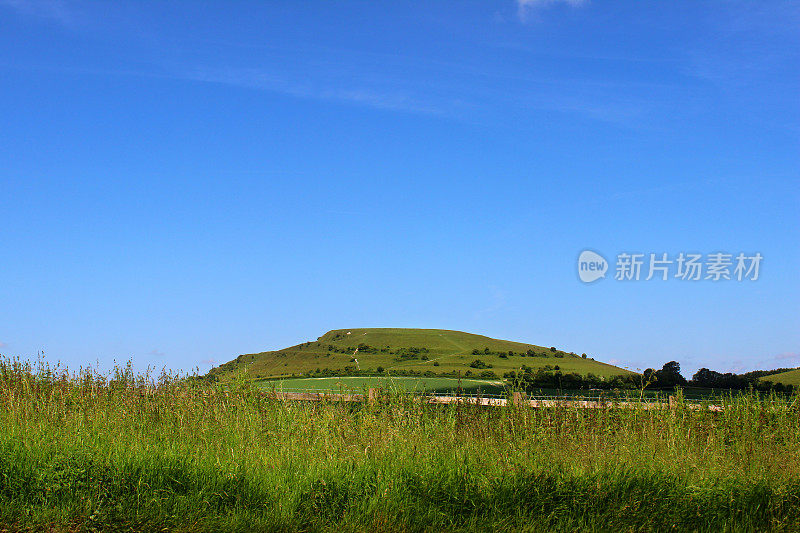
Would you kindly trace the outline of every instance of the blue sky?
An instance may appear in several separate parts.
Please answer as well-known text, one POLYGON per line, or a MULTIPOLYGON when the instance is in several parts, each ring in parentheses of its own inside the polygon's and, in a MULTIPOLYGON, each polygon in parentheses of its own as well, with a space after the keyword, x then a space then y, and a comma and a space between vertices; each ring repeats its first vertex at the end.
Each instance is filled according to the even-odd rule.
POLYGON ((577 351, 636 369, 678 360, 688 376, 701 365, 724 371, 800 365, 800 151, 800 45, 800 11, 794 2, 618 2, 545 0, 482 2, 113 2, 0 0, 0 354, 30 358, 39 351, 72 367, 132 359, 137 367, 207 368, 243 353, 286 347, 343 327, 424 327, 457 329, 577 351), (589 285, 578 281, 576 259, 586 248, 601 252, 613 264, 618 253, 759 252, 764 256, 758 281, 615 281, 612 275, 589 285))

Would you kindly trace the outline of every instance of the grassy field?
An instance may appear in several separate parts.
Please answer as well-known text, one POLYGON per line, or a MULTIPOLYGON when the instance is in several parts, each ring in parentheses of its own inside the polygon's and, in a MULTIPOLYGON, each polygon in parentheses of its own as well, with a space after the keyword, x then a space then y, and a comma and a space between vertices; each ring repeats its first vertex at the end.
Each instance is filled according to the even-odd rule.
POLYGON ((328 378, 292 378, 288 379, 259 381, 257 385, 266 390, 308 392, 320 391, 361 393, 370 388, 396 389, 400 391, 411 392, 426 392, 447 393, 460 390, 469 394, 480 392, 491 394, 502 393, 505 389, 505 383, 501 380, 493 380, 413 377, 330 377, 328 378))
MULTIPOLYGON (((502 395, 508 392, 508 383, 502 380, 495 380, 436 377, 369 376, 365 377, 345 376, 344 377, 298 378, 258 380, 254 383, 264 391, 289 392, 328 392, 363 393, 370 388, 378 388, 400 392, 419 392, 448 394, 460 391, 464 394, 502 395)), ((541 388, 528 391, 532 397, 570 396, 581 397, 615 397, 624 398, 641 396, 651 399, 659 398, 664 399, 676 393, 672 391, 646 390, 644 392, 629 390, 621 390, 553 389, 541 388)), ((686 398, 702 401, 721 401, 726 396, 746 394, 740 391, 686 387, 681 390, 686 398)), ((769 395, 762 391, 761 395, 769 395)))
POLYGON ((760 378, 764 381, 770 381, 774 383, 781 383, 785 385, 792 385, 796 388, 800 388, 800 369, 797 369, 789 371, 770 375, 760 378))
MULTIPOLYGON (((443 394, 461 393, 466 394, 505 395, 509 389, 509 384, 502 380, 494 380, 436 377, 418 377, 344 376, 344 377, 298 378, 256 380, 255 385, 267 392, 307 392, 364 393, 370 388, 380 388, 385 390, 401 392, 419 392, 443 394)), ((550 389, 545 387, 528 391, 530 397, 597 397, 625 399, 643 397, 649 399, 665 399, 677 393, 673 391, 647 390, 643 391, 625 390, 550 389)), ((681 390, 685 398, 700 401, 722 401, 727 396, 746 394, 742 391, 732 391, 725 389, 713 389, 686 387, 681 390)), ((769 395, 768 391, 756 394, 769 395)), ((784 398, 783 393, 777 397, 784 398)))
POLYGON ((583 375, 590 373, 605 377, 628 374, 630 371, 593 360, 590 355, 586 357, 540 346, 496 339, 480 335, 448 330, 426 329, 370 328, 360 329, 333 330, 312 341, 276 351, 242 355, 210 372, 224 379, 244 373, 247 377, 256 378, 299 375, 318 369, 342 370, 348 367, 371 371, 382 368, 388 371, 412 370, 422 373, 427 371, 439 374, 450 372, 470 372, 476 377, 483 370, 494 371, 500 379, 506 371, 519 371, 523 365, 536 369, 547 366, 558 366, 563 373, 576 372, 583 375), (492 368, 477 370, 468 366, 478 358, 492 368), (427 350, 423 353, 412 354, 407 351, 414 348, 427 350), (375 350, 356 350, 359 345, 365 345, 375 350), (528 351, 535 353, 536 357, 527 356, 528 351), (482 351, 480 355, 472 354, 474 350, 482 351))
POLYGON ((524 407, 424 406, 406 395, 389 396, 375 404, 277 401, 246 380, 229 386, 161 376, 158 388, 122 370, 109 380, 86 374, 69 378, 51 370, 39 373, 0 364, 0 530, 187 531, 668 531, 798 531, 800 527, 800 409, 797 396, 787 403, 751 396, 732 397, 721 413, 691 410, 681 400, 673 411, 622 410, 533 409, 524 407))

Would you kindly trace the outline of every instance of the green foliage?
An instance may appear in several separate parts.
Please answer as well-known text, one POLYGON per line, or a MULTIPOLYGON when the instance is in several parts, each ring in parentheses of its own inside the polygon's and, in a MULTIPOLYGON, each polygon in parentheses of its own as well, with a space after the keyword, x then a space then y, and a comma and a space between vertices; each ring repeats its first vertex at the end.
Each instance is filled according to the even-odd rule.
POLYGON ((674 410, 533 408, 512 405, 490 409, 460 404, 433 406, 387 390, 375 404, 338 402, 282 402, 242 379, 222 385, 165 373, 157 377, 135 375, 128 366, 105 376, 86 371, 73 376, 61 370, 7 362, 0 367, 0 529, 38 531, 275 531, 365 530, 422 531, 797 531, 800 509, 800 400, 748 395, 726 398, 719 413, 690 408, 679 396, 674 410))
POLYGON ((680 364, 674 360, 664 364, 661 370, 646 369, 643 374, 645 380, 652 384, 650 388, 673 388, 677 386, 682 386, 687 384, 687 380, 680 374, 680 364))
POLYGON ((534 391, 538 389, 549 389, 588 390, 593 389, 610 390, 614 389, 625 390, 635 390, 640 388, 640 381, 641 377, 634 374, 629 374, 614 376, 608 378, 589 373, 585 376, 574 372, 562 372, 559 365, 547 365, 537 369, 522 364, 521 372, 511 371, 504 374, 504 378, 510 381, 518 389, 528 391, 534 391))
POLYGON ((742 374, 716 372, 702 367, 694 375, 689 383, 691 386, 721 389, 738 390, 754 389, 765 390, 773 389, 779 392, 790 392, 795 388, 793 383, 784 383, 780 376, 788 369, 778 369, 770 371, 754 371, 742 374))

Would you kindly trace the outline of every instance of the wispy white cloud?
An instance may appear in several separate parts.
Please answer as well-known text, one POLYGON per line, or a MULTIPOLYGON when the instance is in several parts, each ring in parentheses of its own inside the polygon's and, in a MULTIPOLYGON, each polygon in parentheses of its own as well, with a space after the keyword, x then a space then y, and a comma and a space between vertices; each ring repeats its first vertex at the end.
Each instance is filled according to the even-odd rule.
POLYGON ((488 301, 486 305, 475 312, 476 319, 481 319, 487 316, 493 315, 498 311, 504 308, 507 303, 507 292, 494 285, 488 285, 488 301))
POLYGON ((762 357, 754 360, 750 360, 746 362, 741 360, 734 360, 727 365, 723 365, 718 369, 711 367, 710 368, 723 372, 731 372, 738 373, 756 370, 770 370, 778 368, 792 368, 800 365, 800 352, 785 352, 775 355, 762 357))
MULTIPOLYGON (((484 124, 485 117, 495 112, 508 113, 511 109, 517 118, 525 113, 548 113, 569 115, 623 127, 642 129, 647 123, 648 115, 654 111, 653 97, 646 99, 619 95, 633 85, 587 79, 510 76, 501 73, 481 72, 456 65, 423 63, 421 78, 384 75, 375 72, 348 75, 344 78, 314 73, 314 65, 297 60, 302 70, 263 66, 242 68, 155 63, 149 68, 102 69, 49 66, 45 70, 95 76, 125 76, 168 79, 221 85, 263 91, 305 99, 341 103, 392 111, 434 116, 477 124, 484 124), (491 95, 492 86, 502 86, 505 92, 491 95), (432 78, 427 70, 435 68, 439 74, 432 78)), ((334 63, 327 68, 338 72, 340 64, 334 63)), ((654 84, 646 84, 635 89, 653 89, 654 84)), ((385 56, 384 61, 394 68, 390 56, 385 56)))
POLYGON ((788 353, 783 353, 775 356, 774 359, 777 361, 791 361, 800 362, 800 352, 786 352, 788 353))
POLYGON ((570 5, 577 6, 587 3, 587 0, 517 0, 518 5, 523 8, 530 7, 539 7, 557 3, 565 3, 570 5))
MULTIPOLYGON (((467 60, 451 60, 432 57, 419 58, 400 54, 305 45, 261 46, 251 43, 224 43, 211 43, 231 51, 233 60, 210 63, 201 59, 177 59, 169 50, 134 66, 122 62, 114 69, 108 70, 72 65, 36 67, 83 74, 164 78, 250 89, 305 99, 458 120, 475 124, 484 124, 499 113, 514 120, 527 115, 540 115, 555 121, 561 114, 624 127, 640 128, 655 123, 648 117, 658 104, 651 93, 661 88, 648 81, 637 84, 627 80, 619 81, 586 77, 577 79, 546 71, 512 72, 502 68, 487 68, 467 60), (253 47, 255 51, 242 62, 240 48, 253 47)), ((17 11, 69 22, 77 11, 82 21, 79 30, 85 31, 93 19, 89 13, 64 0, 0 0, 0 8, 7 6, 17 11)), ((559 2, 578 6, 586 0, 519 0, 518 5, 523 9, 559 2)))
POLYGON ((156 349, 154 349, 150 351, 146 354, 148 355, 159 358, 163 358, 165 355, 165 353, 156 349))
POLYGON ((435 105, 421 100, 401 91, 387 91, 363 87, 351 86, 334 87, 315 83, 309 80, 303 81, 265 69, 253 68, 198 68, 177 74, 182 78, 197 81, 217 83, 247 88, 270 91, 297 97, 354 103, 376 108, 399 111, 407 111, 428 114, 439 114, 443 111, 435 105))
MULTIPOLYGON (((298 62, 299 68, 269 67, 238 68, 218 67, 166 68, 167 76, 186 80, 267 91, 301 98, 353 104, 379 109, 453 118, 479 123, 484 114, 516 107, 519 111, 562 113, 616 125, 633 126, 641 123, 648 111, 646 102, 621 96, 619 84, 603 81, 537 77, 510 77, 502 73, 476 72, 464 65, 434 64, 424 63, 411 67, 389 56, 381 57, 382 67, 374 69, 366 68, 363 73, 350 73, 345 77, 330 73, 348 71, 347 64, 337 62, 318 64, 310 61, 298 62), (505 92, 490 95, 491 87, 504 86, 505 92), (420 78, 396 73, 415 69, 420 78), (430 71, 437 71, 433 79, 430 71)), ((364 59, 356 53, 355 62, 364 59)))
POLYGON ((14 11, 21 15, 34 17, 51 20, 64 26, 73 27, 76 25, 77 21, 74 11, 69 8, 64 0, 0 0, 0 7, 4 7, 14 11))
POLYGON ((531 12, 534 10, 556 4, 566 4, 575 7, 588 3, 588 0, 517 0, 518 12, 519 19, 524 22, 530 20, 531 12))

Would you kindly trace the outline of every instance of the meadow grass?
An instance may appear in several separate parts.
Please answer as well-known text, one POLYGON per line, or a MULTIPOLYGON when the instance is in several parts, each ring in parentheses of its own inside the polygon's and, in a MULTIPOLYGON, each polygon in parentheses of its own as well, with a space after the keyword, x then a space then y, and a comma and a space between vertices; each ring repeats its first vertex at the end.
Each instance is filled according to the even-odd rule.
POLYGON ((700 531, 800 531, 800 409, 797 396, 786 400, 747 395, 725 398, 722 413, 690 409, 679 397, 676 409, 662 410, 505 407, 489 408, 466 405, 424 405, 412 396, 387 392, 376 403, 281 402, 245 381, 221 386, 163 374, 156 382, 122 368, 106 378, 86 371, 75 375, 8 362, 0 365, 0 524, 9 530, 344 531, 647 531, 672 529, 700 531))
POLYGON ((460 390, 465 393, 474 394, 480 392, 490 394, 503 393, 505 388, 504 381, 496 379, 483 379, 427 377, 380 376, 343 376, 339 377, 291 378, 284 379, 256 380, 257 385, 265 390, 306 392, 307 391, 350 392, 361 393, 366 388, 396 389, 405 392, 448 393, 460 390))

